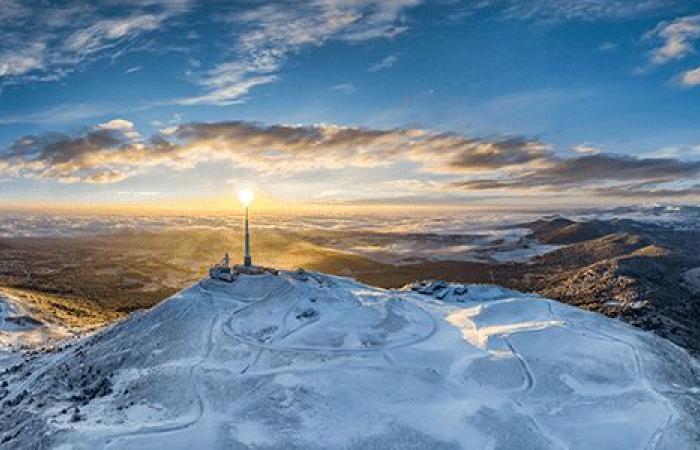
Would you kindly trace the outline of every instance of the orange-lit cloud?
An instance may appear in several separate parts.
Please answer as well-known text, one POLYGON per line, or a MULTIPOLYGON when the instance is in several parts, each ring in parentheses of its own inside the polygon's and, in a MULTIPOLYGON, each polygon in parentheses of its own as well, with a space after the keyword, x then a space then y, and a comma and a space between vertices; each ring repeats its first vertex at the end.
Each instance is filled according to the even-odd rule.
MULTIPOLYGON (((165 130, 145 139, 128 120, 116 119, 87 129, 78 136, 51 133, 37 136, 26 136, 15 141, 0 157, 0 171, 8 176, 56 180, 61 182, 110 183, 118 182, 136 174, 146 174, 154 167, 166 167, 179 171, 193 168, 204 162, 223 161, 234 167, 249 169, 263 176, 291 177, 304 172, 319 170, 330 172, 353 168, 365 170, 398 169, 409 182, 401 186, 412 191, 481 191, 567 190, 586 189, 592 194, 597 189, 616 189, 622 193, 632 187, 667 192, 666 183, 692 180, 700 174, 700 163, 672 158, 641 158, 607 153, 581 154, 571 157, 557 156, 550 146, 537 140, 516 136, 501 138, 475 138, 456 133, 435 132, 421 129, 376 129, 325 124, 315 125, 265 125, 241 121, 183 124, 165 130)), ((388 180, 376 180, 399 182, 401 177, 388 180)))

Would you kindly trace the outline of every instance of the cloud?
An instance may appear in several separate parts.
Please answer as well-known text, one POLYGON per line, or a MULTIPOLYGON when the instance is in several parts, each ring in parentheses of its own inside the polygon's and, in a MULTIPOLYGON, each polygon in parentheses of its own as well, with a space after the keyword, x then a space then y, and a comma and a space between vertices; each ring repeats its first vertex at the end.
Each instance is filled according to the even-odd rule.
POLYGON ((497 139, 475 139, 452 133, 442 133, 427 136, 420 146, 415 147, 409 154, 411 160, 422 163, 426 171, 434 173, 441 173, 454 174, 514 168, 535 167, 545 163, 552 157, 551 147, 538 141, 527 139, 523 137, 512 137, 497 139))
MULTIPOLYGON (((682 60, 697 54, 695 47, 696 41, 700 40, 700 14, 681 17, 670 21, 663 21, 644 35, 644 40, 657 44, 648 54, 648 61, 646 65, 635 69, 639 73, 645 73, 655 67, 667 64, 674 61, 682 60)), ((700 85, 700 67, 684 71, 672 79, 672 83, 684 87, 694 87, 700 85)))
POLYGON ((638 158, 630 156, 609 154, 595 154, 576 158, 556 160, 551 167, 526 175, 519 180, 526 185, 537 186, 576 186, 586 183, 595 183, 601 181, 641 181, 658 183, 667 182, 694 176, 700 173, 700 162, 686 162, 670 158, 638 158))
POLYGON ((660 45, 652 50, 649 55, 651 65, 658 65, 665 64, 671 61, 681 59, 695 52, 693 42, 700 38, 700 14, 678 18, 677 20, 661 22, 653 29, 645 34, 645 39, 649 40, 660 41, 660 45))
POLYGON ((603 150, 599 147, 592 145, 586 144, 583 144, 575 146, 574 145, 573 149, 576 153, 583 154, 588 154, 588 155, 601 153, 603 150))
POLYGON ((401 195, 411 195, 411 193, 420 192, 435 192, 439 191, 442 185, 440 182, 433 180, 405 179, 392 179, 380 183, 382 187, 388 188, 391 191, 401 195))
POLYGON ((105 170, 103 171, 95 172, 88 175, 83 178, 83 182, 90 184, 98 184, 113 183, 121 181, 127 178, 129 174, 116 170, 105 170))
POLYGON ((383 70, 390 68, 396 64, 399 60, 397 55, 389 55, 377 63, 371 66, 366 70, 369 72, 375 72, 383 70))
POLYGON ((599 45, 598 50, 602 52, 608 53, 613 52, 619 49, 619 44, 615 42, 608 41, 603 43, 599 45))
POLYGON ((210 77, 204 80, 201 84, 209 89, 209 94, 178 99, 172 103, 183 105, 217 105, 222 106, 236 104, 243 102, 242 98, 255 86, 272 83, 279 78, 275 75, 246 77, 245 71, 241 72, 220 72, 221 66, 209 73, 210 77))
POLYGON ((553 157, 547 166, 533 171, 525 172, 511 176, 491 179, 475 179, 453 182, 447 185, 451 188, 469 191, 490 190, 544 190, 560 192, 566 190, 587 189, 592 192, 635 190, 643 190, 651 192, 667 183, 697 178, 700 174, 700 161, 683 161, 672 158, 639 158, 630 156, 601 153, 570 158, 553 157))
POLYGON ((342 83, 344 84, 338 84, 334 85, 329 88, 332 91, 337 92, 348 95, 356 92, 356 87, 352 84, 346 83, 342 83))
POLYGON ((16 0, 2 0, 0 3, 0 25, 4 25, 21 20, 30 15, 29 9, 16 0))
POLYGON ((6 50, 0 53, 0 78, 7 76, 21 75, 36 69, 41 69, 45 66, 44 54, 47 45, 42 42, 34 42, 22 47, 18 50, 12 51, 6 50))
POLYGON ((133 37, 142 32, 156 30, 167 16, 167 14, 135 14, 126 18, 107 19, 101 20, 86 28, 78 30, 70 34, 64 42, 64 50, 78 58, 82 58, 100 51, 126 37, 133 37))
POLYGON ((683 197, 696 196, 700 196, 700 184, 685 188, 654 188, 650 189, 646 188, 644 184, 639 186, 610 187, 598 188, 594 188, 592 191, 595 195, 608 197, 625 198, 673 198, 677 199, 683 197))
POLYGON ((428 173, 465 173, 507 168, 527 167, 551 156, 548 146, 521 138, 483 139, 471 138, 452 133, 439 133, 416 129, 393 129, 383 130, 322 124, 306 126, 294 125, 264 125, 246 122, 194 123, 173 126, 147 139, 141 137, 131 122, 124 119, 115 119, 87 129, 77 136, 54 133, 20 138, 1 154, 0 158, 6 165, 4 172, 13 176, 66 180, 110 180, 124 177, 105 177, 104 171, 118 171, 125 174, 139 173, 153 166, 165 166, 178 170, 191 168, 204 161, 227 161, 236 167, 251 169, 263 174, 288 175, 316 169, 374 168, 390 166, 399 163, 415 164, 428 173))
POLYGON ((97 125, 97 128, 107 130, 134 130, 134 123, 125 119, 114 119, 107 122, 97 125))
POLYGON ((700 67, 687 71, 681 74, 680 79, 680 83, 684 86, 688 87, 692 87, 700 85, 700 67))
POLYGON ((114 106, 105 104, 68 103, 60 105, 41 111, 37 111, 26 114, 19 114, 4 116, 0 117, 0 124, 30 123, 45 124, 54 124, 66 123, 89 118, 106 115, 114 112, 114 106))
POLYGON ((86 182, 91 183, 116 181, 124 178, 128 175, 118 176, 116 168, 112 167, 114 160, 120 161, 124 156, 123 152, 129 148, 139 147, 134 138, 138 136, 130 122, 123 120, 115 120, 88 129, 80 136, 71 136, 59 133, 49 133, 38 136, 26 136, 13 142, 1 155, 5 167, 3 171, 7 175, 38 179, 52 179, 64 183, 86 182))
POLYGON ((355 0, 351 2, 332 0, 314 0, 291 6, 285 2, 267 3, 252 9, 239 11, 225 18, 235 29, 233 51, 236 57, 202 73, 195 81, 206 92, 201 95, 179 99, 174 102, 185 105, 201 104, 226 105, 241 102, 252 88, 279 80, 279 72, 289 57, 299 53, 306 49, 321 46, 330 40, 357 42, 380 38, 391 38, 406 30, 404 15, 405 10, 418 4, 420 0, 355 0))
POLYGON ((615 190, 636 195, 636 191, 666 192, 669 184, 697 179, 700 174, 700 162, 666 158, 642 158, 606 153, 586 153, 573 157, 560 157, 545 143, 523 137, 476 138, 461 134, 420 129, 377 129, 326 124, 310 125, 266 125, 241 121, 177 124, 146 139, 137 132, 132 121, 115 119, 86 129, 81 134, 73 136, 55 133, 19 138, 0 154, 0 172, 6 176, 53 180, 70 183, 115 183, 137 174, 144 174, 154 167, 165 167, 177 171, 191 169, 202 163, 217 161, 267 177, 293 177, 305 172, 322 170, 326 173, 359 169, 366 173, 376 169, 377 183, 393 181, 395 189, 431 193, 504 191, 521 195, 528 192, 581 192, 604 195, 615 190), (395 175, 383 180, 381 173, 394 173, 399 170, 406 182, 396 182, 395 175))
POLYGON ((700 156, 700 145, 682 145, 680 146, 667 146, 648 151, 641 154, 641 156, 651 157, 674 158, 689 160, 697 160, 700 156))
POLYGON ((494 7, 499 8, 503 16, 510 19, 530 20, 561 21, 579 20, 583 21, 606 20, 625 20, 665 11, 682 4, 680 0, 532 0, 528 1, 516 0, 487 0, 475 3, 477 8, 494 7))
POLYGON ((61 79, 85 63, 107 56, 115 57, 134 47, 134 40, 145 34, 160 30, 167 20, 188 10, 188 2, 183 0, 153 0, 145 2, 88 2, 70 1, 62 2, 60 6, 42 5, 25 6, 14 0, 0 0, 0 34, 4 37, 0 42, 0 85, 61 79))
POLYGON ((136 130, 133 122, 123 119, 114 119, 107 122, 97 125, 96 128, 102 130, 109 130, 122 132, 124 136, 130 139, 137 139, 141 136, 136 130))

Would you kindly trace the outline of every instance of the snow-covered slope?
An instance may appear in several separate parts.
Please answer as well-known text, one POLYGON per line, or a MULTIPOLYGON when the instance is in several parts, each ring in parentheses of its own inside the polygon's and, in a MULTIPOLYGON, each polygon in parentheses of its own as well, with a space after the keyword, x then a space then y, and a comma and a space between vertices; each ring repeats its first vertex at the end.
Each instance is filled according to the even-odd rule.
POLYGON ((67 338, 70 334, 65 328, 52 324, 44 323, 31 315, 22 306, 22 302, 15 297, 5 292, 0 291, 0 368, 3 364, 3 360, 16 359, 17 355, 14 350, 44 345, 50 342, 67 338))
POLYGON ((460 448, 691 449, 699 443, 700 366, 686 352, 663 340, 616 321, 538 297, 489 286, 453 286, 397 291, 378 290, 348 279, 318 274, 245 275, 230 283, 205 279, 147 311, 139 312, 101 332, 53 352, 36 355, 2 374, 4 397, 0 425, 4 441, 0 448, 121 449, 256 448, 447 449, 460 448))

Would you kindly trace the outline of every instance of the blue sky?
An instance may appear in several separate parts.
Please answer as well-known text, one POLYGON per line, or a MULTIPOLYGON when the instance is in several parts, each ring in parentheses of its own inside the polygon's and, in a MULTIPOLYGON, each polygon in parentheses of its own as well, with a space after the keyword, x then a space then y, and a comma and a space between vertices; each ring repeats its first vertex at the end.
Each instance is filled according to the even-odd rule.
POLYGON ((226 196, 245 184, 278 201, 404 204, 537 203, 545 196, 566 204, 652 202, 659 201, 696 202, 700 191, 700 61, 700 1, 536 0, 423 1, 321 0, 306 2, 213 2, 189 0, 140 2, 109 0, 86 6, 79 2, 28 2, 0 0, 0 168, 0 192, 6 204, 81 203, 109 204, 127 201, 189 201, 226 196))

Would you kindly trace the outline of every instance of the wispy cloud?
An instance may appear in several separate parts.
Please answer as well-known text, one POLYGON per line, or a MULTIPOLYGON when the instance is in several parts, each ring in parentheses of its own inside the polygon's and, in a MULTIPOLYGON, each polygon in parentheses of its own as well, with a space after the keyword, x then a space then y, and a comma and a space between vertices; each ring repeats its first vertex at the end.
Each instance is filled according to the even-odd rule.
POLYGON ((375 72, 383 70, 390 68, 396 64, 399 60, 397 55, 389 55, 377 63, 373 65, 368 68, 368 72, 375 72))
POLYGON ((199 83, 209 91, 207 94, 196 96, 177 99, 170 103, 185 105, 218 105, 222 106, 236 104, 244 102, 243 98, 255 86, 268 84, 275 81, 279 78, 275 75, 248 76, 248 71, 245 69, 242 70, 234 69, 230 66, 225 69, 220 66, 209 72, 207 76, 199 83))
POLYGON ((700 85, 700 67, 694 69, 683 72, 680 77, 680 81, 681 85, 688 87, 692 87, 700 85))
POLYGON ((602 52, 608 53, 613 52, 619 49, 619 44, 615 42, 608 41, 599 45, 598 50, 602 52))
POLYGON ((0 26, 8 24, 25 18, 30 15, 30 10, 19 1, 17 0, 2 0, 0 3, 0 26))
MULTIPOLYGON (((644 41, 654 43, 655 47, 648 53, 648 62, 635 70, 637 73, 644 74, 656 67, 684 59, 697 54, 695 46, 696 41, 700 40, 700 14, 681 17, 670 21, 663 21, 644 35, 644 41)), ((685 87, 692 87, 700 85, 700 66, 680 73, 672 81, 676 84, 685 87)))
POLYGON ((380 38, 390 38, 405 31, 403 11, 418 4, 420 0, 358 0, 350 2, 342 2, 335 0, 315 0, 290 7, 288 3, 282 2, 271 3, 248 10, 238 12, 226 18, 237 31, 233 36, 235 59, 221 63, 201 74, 196 81, 204 90, 205 94, 176 100, 176 103, 187 105, 200 104, 227 105, 242 101, 252 88, 279 80, 279 72, 290 56, 297 54, 305 49, 320 46, 330 40, 357 42, 380 38))
POLYGON ((1 0, 0 5, 0 34, 4 37, 0 42, 0 84, 15 84, 29 81, 61 79, 82 64, 110 55, 123 54, 128 45, 133 45, 133 41, 143 35, 161 29, 168 19, 188 10, 188 0, 153 0, 146 2, 123 2, 118 4, 88 3, 73 1, 62 3, 59 7, 46 4, 34 4, 31 8, 13 0, 1 0))
POLYGON ((491 7, 499 8, 502 15, 507 18, 514 19, 528 20, 563 21, 580 20, 584 21, 603 20, 625 20, 669 10, 683 4, 682 0, 532 0, 528 1, 516 0, 485 0, 478 2, 474 2, 475 8, 481 9, 491 7))
POLYGON ((625 186, 621 187, 617 186, 609 187, 595 188, 592 190, 595 195, 608 197, 621 198, 639 198, 643 199, 656 198, 661 198, 678 199, 683 197, 700 196, 700 185, 694 185, 684 188, 649 188, 643 184, 638 186, 625 186))
POLYGON ((46 63, 44 58, 46 49, 46 44, 42 42, 34 42, 13 51, 9 50, 5 50, 0 56, 0 77, 21 75, 34 70, 44 69, 46 63))
POLYGON ((670 61, 681 59, 695 52, 694 41, 700 38, 700 13, 699 15, 687 16, 671 21, 666 21, 662 22, 653 29, 645 34, 645 39, 650 40, 659 41, 660 45, 652 50, 649 55, 650 63, 654 65, 659 65, 667 63, 670 61))
POLYGON ((334 85, 329 88, 332 91, 337 92, 348 95, 356 92, 357 91, 356 87, 352 84, 346 83, 341 83, 343 84, 338 84, 334 85))
POLYGON ((72 103, 66 103, 42 110, 24 114, 16 114, 4 116, 0 116, 0 124, 34 123, 39 124, 59 124, 66 123, 102 116, 110 113, 114 113, 115 109, 114 105, 100 104, 72 103))

